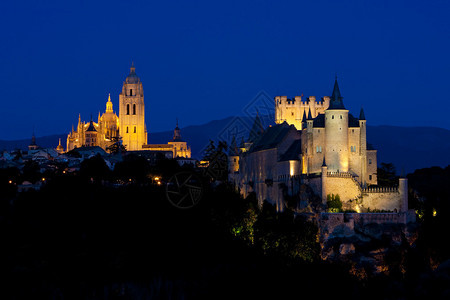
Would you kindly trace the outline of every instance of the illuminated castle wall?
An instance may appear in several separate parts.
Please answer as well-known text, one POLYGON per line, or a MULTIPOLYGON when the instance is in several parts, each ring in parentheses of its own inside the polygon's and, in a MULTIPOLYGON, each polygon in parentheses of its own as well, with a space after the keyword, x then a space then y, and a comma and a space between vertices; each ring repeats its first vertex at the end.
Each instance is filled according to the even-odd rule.
POLYGON ((286 206, 285 197, 298 195, 303 184, 308 185, 315 194, 321 198, 322 203, 326 205, 328 195, 339 195, 345 209, 358 211, 381 210, 404 212, 408 210, 407 197, 407 179, 401 179, 398 187, 387 189, 374 187, 377 183, 377 152, 367 142, 365 113, 361 108, 359 118, 355 117, 345 108, 337 80, 335 80, 332 96, 323 98, 321 102, 316 102, 313 96, 302 102, 300 96, 288 101, 286 96, 275 97, 275 117, 276 125, 268 127, 262 132, 253 128, 259 128, 261 123, 258 114, 248 139, 240 149, 239 153, 231 155, 229 179, 245 197, 254 191, 260 204, 267 201, 275 205, 278 211, 282 211, 286 206))
POLYGON ((364 185, 377 183, 376 172, 376 150, 367 148, 366 121, 363 109, 357 119, 344 107, 337 80, 335 80, 332 97, 323 97, 321 101, 316 101, 314 97, 310 97, 304 102, 299 95, 290 100, 285 96, 275 96, 275 123, 280 124, 285 122, 296 127, 302 133, 302 174, 312 174, 321 172, 321 167, 325 159, 329 172, 349 172, 355 175, 358 181, 364 185))

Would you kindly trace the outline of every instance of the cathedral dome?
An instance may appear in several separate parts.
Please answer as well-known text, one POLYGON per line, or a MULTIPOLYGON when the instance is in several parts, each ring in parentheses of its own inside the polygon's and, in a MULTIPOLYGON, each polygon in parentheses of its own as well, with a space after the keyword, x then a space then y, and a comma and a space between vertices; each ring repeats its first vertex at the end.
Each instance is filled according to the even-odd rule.
POLYGON ((126 78, 126 80, 125 80, 127 84, 136 84, 140 82, 140 80, 135 71, 134 63, 132 63, 132 65, 130 69, 130 73, 126 78))

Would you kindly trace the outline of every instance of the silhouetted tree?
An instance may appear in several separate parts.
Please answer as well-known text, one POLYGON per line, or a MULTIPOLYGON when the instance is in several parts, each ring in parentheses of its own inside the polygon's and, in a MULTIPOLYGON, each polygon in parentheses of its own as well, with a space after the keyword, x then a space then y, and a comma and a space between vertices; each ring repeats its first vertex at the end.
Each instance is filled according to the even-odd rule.
POLYGON ((204 153, 202 160, 209 161, 213 158, 214 154, 216 151, 216 147, 214 143, 214 141, 210 140, 208 145, 205 150, 204 153))
POLYGON ((150 164, 145 158, 135 154, 127 154, 123 159, 123 161, 116 164, 114 170, 114 175, 121 178, 126 179, 133 179, 141 182, 145 181, 150 170, 150 164))
POLYGON ((100 154, 98 154, 88 159, 83 160, 80 166, 80 174, 84 177, 89 177, 94 179, 95 180, 100 180, 107 179, 109 176, 111 172, 103 158, 102 158, 100 154))
POLYGON ((398 176, 396 175, 396 171, 395 166, 391 163, 381 163, 379 168, 377 170, 377 175, 378 185, 383 186, 393 186, 398 184, 398 176))
POLYGON ((116 154, 122 152, 126 152, 126 146, 122 144, 122 137, 118 136, 114 137, 111 138, 111 139, 113 143, 105 149, 110 153, 113 154, 116 154))

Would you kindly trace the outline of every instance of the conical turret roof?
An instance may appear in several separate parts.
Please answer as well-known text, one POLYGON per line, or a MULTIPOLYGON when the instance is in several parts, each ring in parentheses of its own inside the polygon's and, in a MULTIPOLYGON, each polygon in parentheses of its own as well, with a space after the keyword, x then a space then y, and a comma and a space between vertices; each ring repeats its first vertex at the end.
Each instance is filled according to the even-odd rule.
POLYGON ((343 98, 341 95, 337 79, 337 77, 336 76, 334 86, 331 98, 330 99, 330 104, 328 108, 329 109, 345 109, 343 102, 343 98))

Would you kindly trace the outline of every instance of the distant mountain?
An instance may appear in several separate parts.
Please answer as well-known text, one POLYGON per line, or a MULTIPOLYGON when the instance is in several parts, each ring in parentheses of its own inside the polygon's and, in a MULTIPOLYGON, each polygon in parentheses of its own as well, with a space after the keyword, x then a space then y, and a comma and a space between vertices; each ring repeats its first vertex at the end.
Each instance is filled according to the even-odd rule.
POLYGON ((435 166, 445 167, 450 165, 450 130, 434 127, 408 127, 386 126, 367 126, 367 132, 368 142, 372 144, 378 151, 378 164, 381 162, 392 162, 396 167, 398 175, 403 168, 405 174, 410 173, 417 169, 435 166))
MULTIPOLYGON (((36 144, 44 148, 56 148, 59 142, 59 138, 61 138, 61 144, 66 147, 67 134, 56 134, 52 135, 40 137, 36 137, 36 144)), ((31 136, 29 139, 11 140, 13 141, 7 140, 0 140, 0 150, 6 150, 10 151, 15 149, 28 150, 28 146, 31 142, 31 136)))
MULTIPOLYGON (((385 162, 390 162, 394 164, 399 174, 402 170, 406 173, 412 172, 416 169, 434 166, 444 167, 450 164, 450 130, 432 127, 409 127, 387 126, 367 126, 368 143, 372 144, 378 151, 378 163, 385 162)), ((192 149, 192 157, 201 158, 202 152, 208 144, 210 139, 214 141, 223 140, 230 142, 233 135, 237 137, 238 146, 242 137, 247 138, 254 119, 249 117, 229 117, 224 119, 212 121, 202 125, 188 126, 181 129, 182 138, 188 142, 192 149)), ((64 147, 67 135, 62 134, 42 137, 37 138, 37 144, 43 147, 56 147, 60 137, 64 147)), ((26 149, 32 139, 27 140, 5 141, 0 140, 0 150, 26 149)), ((148 142, 156 144, 161 143, 167 143, 173 136, 173 131, 149 133, 148 142)), ((262 124, 266 127, 273 124, 273 116, 261 116, 262 124)))

